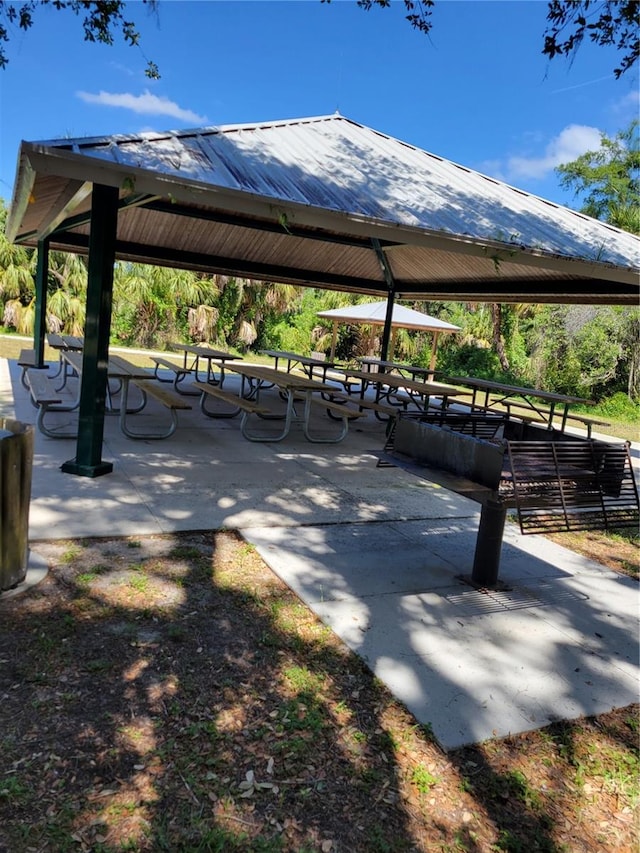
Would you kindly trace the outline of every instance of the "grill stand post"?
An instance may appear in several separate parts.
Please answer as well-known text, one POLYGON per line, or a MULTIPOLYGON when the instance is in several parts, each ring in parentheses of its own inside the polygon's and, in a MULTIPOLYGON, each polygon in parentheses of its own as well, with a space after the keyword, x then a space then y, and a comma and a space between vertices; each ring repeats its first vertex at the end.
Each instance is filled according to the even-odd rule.
POLYGON ((475 587, 498 587, 498 577, 503 537, 507 513, 507 509, 502 502, 489 500, 483 503, 475 551, 471 582, 475 587))

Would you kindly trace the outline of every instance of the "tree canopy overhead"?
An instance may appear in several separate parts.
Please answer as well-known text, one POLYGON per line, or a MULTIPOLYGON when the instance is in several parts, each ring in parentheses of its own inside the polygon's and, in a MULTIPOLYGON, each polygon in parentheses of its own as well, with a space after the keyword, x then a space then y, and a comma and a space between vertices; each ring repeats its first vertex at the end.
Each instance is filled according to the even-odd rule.
MULTIPOLYGON (((573 58, 585 38, 600 46, 612 46, 622 53, 620 64, 614 70, 615 77, 619 77, 636 63, 640 54, 640 3, 636 0, 549 0, 547 12, 548 26, 544 33, 542 53, 552 59, 558 56, 573 58)), ((411 26, 427 35, 433 27, 432 16, 435 0, 403 0, 407 19, 411 26)), ((391 7, 391 0, 357 0, 357 5, 368 12, 375 6, 386 8, 391 7)), ((332 0, 320 0, 328 4, 332 0)))
MULTIPOLYGON (((543 35, 542 53, 551 60, 557 56, 573 58, 585 38, 597 45, 614 47, 623 57, 613 72, 617 78, 634 66, 640 55, 640 2, 636 0, 549 0, 547 11, 548 26, 543 35)), ((41 7, 48 6, 58 11, 65 10, 83 17, 84 40, 112 45, 119 29, 124 42, 140 48, 140 36, 135 23, 126 16, 127 6, 133 5, 122 0, 21 0, 0 0, 0 70, 8 64, 7 46, 11 38, 11 27, 17 27, 27 32, 34 24, 34 16, 41 7)), ((433 27, 432 15, 436 0, 402 0, 406 19, 413 28, 428 35, 433 27)), ((392 6, 391 0, 356 0, 358 6, 368 12, 374 7, 387 8, 392 6)), ((146 76, 155 79, 160 76, 158 66, 153 62, 147 60, 146 76)), ((158 8, 159 0, 141 0, 154 12, 158 8)), ((320 0, 328 4, 332 0, 320 0)))
POLYGON ((640 3, 636 0, 564 0, 552 0, 549 4, 547 18, 549 25, 545 33, 543 53, 551 59, 558 55, 573 56, 586 37, 596 45, 615 47, 622 55, 620 65, 614 69, 614 75, 618 78, 636 63, 640 54, 640 3))
MULTIPOLYGON (((11 37, 11 27, 17 27, 27 32, 34 24, 34 15, 41 7, 48 6, 58 11, 66 10, 83 17, 82 23, 85 41, 98 42, 108 45, 112 45, 119 29, 125 42, 131 46, 140 47, 140 36, 135 23, 125 17, 127 3, 122 0, 25 0, 21 3, 16 3, 9 0, 0 0, 0 68, 5 68, 9 61, 6 49, 11 37)), ((153 62, 147 60, 146 75, 154 80, 159 77, 158 66, 153 62)), ((158 0, 141 0, 147 7, 155 11, 158 5, 158 0)))

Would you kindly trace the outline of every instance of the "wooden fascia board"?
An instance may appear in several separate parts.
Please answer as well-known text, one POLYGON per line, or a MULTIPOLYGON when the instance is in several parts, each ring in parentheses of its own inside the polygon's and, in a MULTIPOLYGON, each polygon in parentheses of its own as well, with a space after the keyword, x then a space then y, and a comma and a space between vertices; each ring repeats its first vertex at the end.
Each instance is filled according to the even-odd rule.
POLYGON ((631 297, 618 294, 613 297, 602 294, 564 293, 537 293, 533 296, 525 293, 496 293, 487 291, 480 293, 460 291, 453 292, 436 289, 431 291, 423 291, 418 294, 414 293, 410 294, 399 290, 396 295, 396 299, 453 302, 463 302, 509 304, 546 304, 569 305, 630 306, 636 307, 638 302, 637 297, 631 297))
POLYGON ((355 237, 349 235, 332 233, 327 231, 304 229, 289 224, 285 226, 282 222, 260 220, 239 214, 235 215, 222 210, 200 209, 163 201, 155 201, 142 205, 147 209, 157 212, 188 217, 205 221, 280 234, 286 234, 303 239, 309 239, 371 250, 371 242, 367 236, 355 237))
POLYGON ((393 254, 407 248, 422 247, 475 257, 481 257, 495 264, 497 281, 502 277, 508 280, 508 267, 511 263, 563 275, 630 284, 636 284, 640 296, 640 269, 629 268, 572 257, 551 254, 523 248, 506 248, 504 244, 486 242, 482 244, 477 243, 471 244, 460 238, 450 242, 448 246, 425 241, 418 237, 413 241, 402 244, 389 241, 382 247, 393 269, 393 254))
POLYGON ((10 243, 16 243, 21 223, 31 199, 33 186, 35 182, 36 174, 28 160, 24 158, 21 151, 19 158, 19 165, 18 172, 21 178, 15 183, 13 198, 9 210, 5 227, 5 235, 10 243))
MULTIPOLYGON (((629 305, 636 306, 638 302, 637 292, 631 288, 605 293, 605 288, 611 290, 610 282, 591 279, 567 280, 558 279, 544 284, 537 278, 531 281, 531 290, 526 290, 526 283, 504 281, 504 290, 495 290, 496 281, 475 283, 472 287, 468 282, 453 282, 444 286, 442 282, 397 283, 396 299, 412 299, 533 304, 538 303, 570 304, 629 305)), ((277 282, 379 296, 385 296, 387 292, 386 284, 381 280, 360 279, 314 271, 243 262, 236 259, 168 250, 160 252, 154 247, 147 247, 120 241, 116 244, 117 257, 149 264, 151 256, 164 265, 196 269, 211 273, 239 276, 277 282)), ((86 252, 89 248, 87 235, 66 234, 64 244, 59 247, 65 250, 86 252)))
POLYGON ((130 167, 69 151, 22 143, 35 172, 120 187, 128 187, 137 194, 165 197, 171 201, 253 216, 285 226, 319 228, 349 237, 378 238, 384 246, 393 270, 393 252, 402 250, 403 246, 421 247, 490 259, 498 265, 515 263, 567 274, 628 283, 637 282, 640 269, 622 267, 583 258, 573 258, 497 241, 439 232, 398 224, 360 215, 314 207, 300 203, 261 196, 245 191, 185 180, 136 167, 130 167))
POLYGON ((633 287, 611 287, 611 282, 591 279, 556 279, 546 282, 537 278, 528 282, 523 280, 504 282, 504 289, 497 289, 495 281, 463 282, 435 282, 431 285, 424 282, 409 283, 405 282, 397 282, 397 298, 409 300, 417 298, 423 298, 435 300, 522 303, 527 304, 544 303, 571 304, 638 305, 638 289, 633 287))

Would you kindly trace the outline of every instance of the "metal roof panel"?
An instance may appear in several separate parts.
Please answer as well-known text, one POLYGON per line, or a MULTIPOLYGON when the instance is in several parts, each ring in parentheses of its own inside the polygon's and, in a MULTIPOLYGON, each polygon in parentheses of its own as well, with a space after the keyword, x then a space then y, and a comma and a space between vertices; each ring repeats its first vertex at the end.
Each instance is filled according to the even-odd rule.
POLYGON ((317 118, 197 129, 193 130, 74 140, 52 140, 42 146, 72 148, 86 156, 206 185, 248 192, 283 203, 290 202, 381 220, 400 225, 536 249, 543 252, 640 268, 640 242, 632 235, 560 205, 552 203, 338 115, 317 118))

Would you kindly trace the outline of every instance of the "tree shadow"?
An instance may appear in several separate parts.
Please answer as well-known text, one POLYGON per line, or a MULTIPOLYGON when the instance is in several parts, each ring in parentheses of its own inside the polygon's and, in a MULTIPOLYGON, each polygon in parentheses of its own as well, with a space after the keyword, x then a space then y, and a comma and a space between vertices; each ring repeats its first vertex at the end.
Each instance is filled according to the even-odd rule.
MULTIPOLYGON (((4 782, 0 782, 0 850, 54 849, 164 851, 372 851, 421 849, 400 789, 407 786, 397 761, 399 731, 407 726, 413 761, 444 762, 439 749, 367 670, 262 563, 250 545, 240 545, 234 533, 204 533, 136 540, 89 540, 58 545, 58 562, 40 586, 0 604, 3 615, 0 639, 4 782)), ((447 829, 433 826, 433 840, 447 838, 447 829)))

